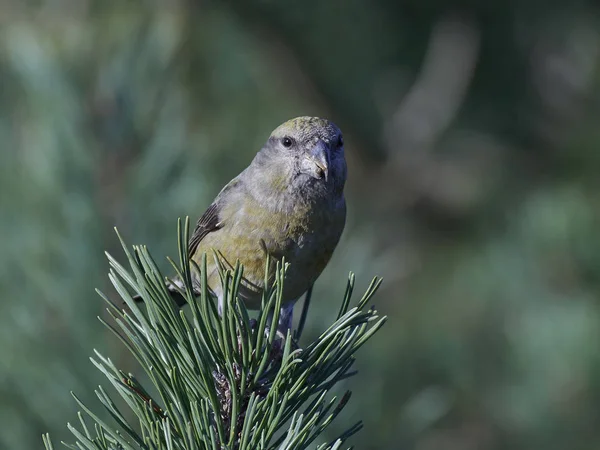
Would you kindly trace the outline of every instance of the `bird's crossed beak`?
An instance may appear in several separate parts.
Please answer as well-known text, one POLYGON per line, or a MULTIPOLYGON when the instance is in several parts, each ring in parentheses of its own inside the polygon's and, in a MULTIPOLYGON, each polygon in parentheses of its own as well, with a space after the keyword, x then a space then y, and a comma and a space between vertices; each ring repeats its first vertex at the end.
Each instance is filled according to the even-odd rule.
POLYGON ((329 154, 327 145, 323 140, 318 140, 310 151, 306 159, 310 167, 309 171, 311 175, 318 179, 324 178, 326 183, 328 181, 329 171, 329 160, 328 156, 329 154))

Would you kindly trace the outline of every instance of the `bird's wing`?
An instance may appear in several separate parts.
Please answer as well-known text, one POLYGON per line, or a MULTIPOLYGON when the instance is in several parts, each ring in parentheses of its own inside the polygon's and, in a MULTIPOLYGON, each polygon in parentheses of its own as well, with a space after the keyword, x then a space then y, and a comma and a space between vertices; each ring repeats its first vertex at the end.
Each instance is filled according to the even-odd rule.
POLYGON ((193 255, 202 239, 210 233, 223 227, 223 219, 220 213, 222 203, 227 199, 227 195, 234 189, 238 188, 242 184, 237 176, 224 187, 213 202, 199 219, 192 235, 189 241, 189 256, 193 255))
POLYGON ((189 254, 193 255, 202 239, 208 234, 221 228, 223 225, 220 220, 219 215, 219 209, 218 202, 214 201, 199 219, 192 235, 189 241, 189 254))

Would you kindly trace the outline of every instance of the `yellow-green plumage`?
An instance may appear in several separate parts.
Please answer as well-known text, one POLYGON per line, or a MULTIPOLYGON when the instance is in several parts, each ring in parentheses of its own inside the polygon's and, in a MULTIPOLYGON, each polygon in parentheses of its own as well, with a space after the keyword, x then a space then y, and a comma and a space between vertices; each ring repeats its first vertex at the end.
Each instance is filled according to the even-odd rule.
POLYGON ((249 308, 254 309, 260 306, 260 290, 263 286, 266 261, 266 251, 274 258, 280 260, 284 258, 291 266, 284 287, 284 298, 291 301, 301 296, 314 282, 328 262, 343 230, 345 218, 345 205, 316 212, 301 206, 290 214, 265 208, 250 196, 237 198, 220 209, 220 217, 223 222, 223 227, 207 235, 199 244, 193 255, 195 261, 200 264, 203 253, 207 253, 209 284, 213 290, 219 291, 219 277, 212 257, 214 249, 222 255, 226 266, 233 267, 238 259, 244 267, 244 278, 247 283, 241 294, 249 308), (252 293, 252 286, 257 286, 256 290, 252 293))

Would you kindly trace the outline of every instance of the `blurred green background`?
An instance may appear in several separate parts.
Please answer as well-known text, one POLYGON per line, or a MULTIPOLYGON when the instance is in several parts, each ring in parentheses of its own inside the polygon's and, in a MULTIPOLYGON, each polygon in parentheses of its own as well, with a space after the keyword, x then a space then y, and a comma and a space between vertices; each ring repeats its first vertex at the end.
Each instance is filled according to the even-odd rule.
POLYGON ((136 372, 136 364, 95 318, 105 310, 94 288, 110 291, 104 249, 122 258, 112 226, 118 226, 128 243, 146 243, 158 258, 176 253, 176 218, 189 214, 195 221, 220 188, 246 166, 277 124, 300 114, 330 117, 344 130, 349 168, 347 228, 333 260, 317 284, 306 339, 313 337, 335 317, 349 270, 356 271, 360 291, 375 274, 386 278, 375 306, 391 318, 382 332, 358 355, 360 375, 347 383, 356 394, 332 433, 363 417, 366 428, 351 441, 360 449, 595 449, 600 447, 600 27, 596 2, 580 0, 447 0, 245 1, 1 0, 0 15, 0 449, 41 449, 40 433, 50 431, 55 441, 68 438, 65 422, 75 420, 76 405, 68 393, 72 390, 98 410, 92 391, 103 379, 88 359, 95 347, 126 369, 136 372))

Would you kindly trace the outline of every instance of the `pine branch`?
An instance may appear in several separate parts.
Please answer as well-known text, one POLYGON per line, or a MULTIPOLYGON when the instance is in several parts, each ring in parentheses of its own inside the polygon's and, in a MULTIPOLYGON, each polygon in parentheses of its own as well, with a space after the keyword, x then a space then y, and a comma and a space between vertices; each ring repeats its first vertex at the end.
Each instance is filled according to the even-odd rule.
MULTIPOLYGON (((350 299, 354 285, 354 275, 350 276, 337 320, 316 340, 303 349, 297 347, 290 334, 283 340, 276 332, 287 264, 277 262, 275 280, 266 286, 257 318, 252 321, 243 303, 236 298, 244 267, 237 265, 234 270, 220 270, 226 301, 220 318, 207 285, 205 255, 200 268, 189 259, 187 246, 189 231, 189 219, 178 225, 179 246, 179 264, 172 263, 176 272, 184 282, 183 293, 191 307, 188 314, 178 308, 171 299, 162 275, 145 246, 135 246, 130 251, 119 236, 129 264, 129 270, 107 253, 110 265, 109 278, 128 308, 120 308, 99 292, 108 305, 114 324, 101 320, 123 343, 135 357, 151 382, 153 393, 148 392, 133 375, 122 372, 110 360, 96 351, 92 362, 107 378, 120 397, 137 418, 139 423, 133 425, 101 386, 95 393, 117 426, 108 424, 73 395, 85 414, 79 414, 79 426, 67 425, 76 440, 75 444, 62 444, 76 450, 192 449, 229 449, 233 450, 278 449, 305 449, 325 430, 350 400, 350 390, 339 399, 329 393, 337 383, 353 375, 354 354, 386 321, 372 308, 364 310, 382 281, 375 278, 358 304, 350 309, 350 299), (191 270, 197 270, 201 280, 201 294, 197 299, 193 293, 191 270), (143 307, 133 300, 130 289, 144 299, 143 307)), ((345 440, 362 428, 359 421, 331 443, 317 445, 318 450, 338 450, 345 440)), ((296 337, 302 332, 309 302, 307 297, 296 337)), ((49 437, 44 435, 44 444, 48 450, 53 448, 49 437)))

